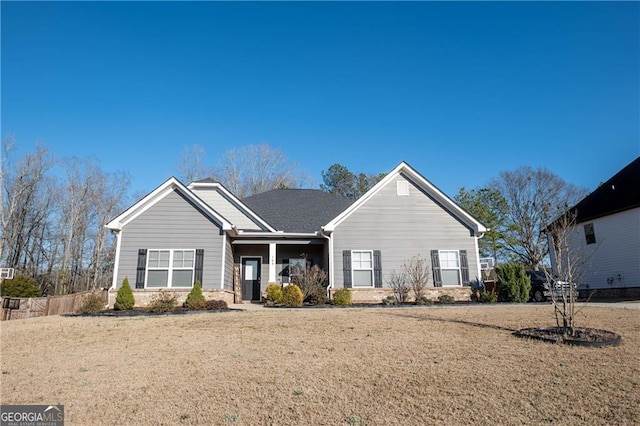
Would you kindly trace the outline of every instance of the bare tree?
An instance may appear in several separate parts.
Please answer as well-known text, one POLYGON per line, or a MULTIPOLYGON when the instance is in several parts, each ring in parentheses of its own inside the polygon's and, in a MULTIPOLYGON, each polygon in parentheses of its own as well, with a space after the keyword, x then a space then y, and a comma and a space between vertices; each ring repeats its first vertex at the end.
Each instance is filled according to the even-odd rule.
POLYGON ((402 304, 406 303, 410 292, 411 288, 407 281, 407 277, 405 271, 398 272, 394 269, 390 274, 387 281, 389 285, 392 290, 397 303, 402 304))
POLYGON ((581 282, 584 277, 586 260, 583 256, 580 245, 575 243, 581 238, 580 229, 576 225, 577 212, 569 209, 545 229, 550 247, 550 255, 552 263, 552 268, 543 268, 548 282, 551 283, 551 299, 557 326, 562 329, 565 336, 575 337, 575 319, 578 312, 576 308, 577 294, 576 283, 581 282))
POLYGON ((196 180, 205 178, 213 175, 213 171, 205 165, 205 159, 206 155, 204 147, 196 144, 184 147, 182 155, 176 166, 179 180, 180 179, 186 184, 190 183, 196 180))
POLYGON ((255 194, 278 188, 297 188, 305 185, 309 180, 308 175, 300 170, 295 162, 289 161, 283 151, 266 144, 250 145, 228 150, 214 168, 214 177, 235 195, 242 198, 255 194))
POLYGON ((403 267, 408 282, 414 294, 414 297, 417 302, 425 297, 424 291, 427 286, 429 278, 431 274, 430 270, 430 266, 427 260, 419 255, 415 255, 403 267))
POLYGON ((504 242, 503 247, 516 259, 536 270, 548 254, 548 248, 542 232, 543 228, 553 219, 553 214, 558 211, 564 211, 567 206, 574 204, 587 193, 586 189, 579 188, 572 184, 567 183, 558 176, 544 168, 533 169, 529 167, 521 167, 513 171, 501 172, 499 178, 492 180, 490 187, 498 190, 506 200, 508 204, 507 222, 504 228, 504 242))

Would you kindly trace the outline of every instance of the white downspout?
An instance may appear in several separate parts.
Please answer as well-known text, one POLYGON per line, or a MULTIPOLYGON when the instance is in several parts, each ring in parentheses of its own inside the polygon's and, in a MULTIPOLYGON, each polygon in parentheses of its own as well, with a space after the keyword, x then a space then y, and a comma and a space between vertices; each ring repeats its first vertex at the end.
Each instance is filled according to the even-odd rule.
POLYGON ((329 283, 327 287, 327 297, 330 298, 330 290, 334 285, 334 260, 333 245, 333 241, 332 234, 326 235, 323 229, 320 233, 320 235, 328 240, 329 263, 328 268, 329 269, 328 273, 329 283))
POLYGON ((111 290, 115 290, 117 287, 117 281, 119 269, 119 265, 121 248, 121 229, 116 231, 112 231, 116 233, 116 249, 114 267, 113 275, 112 284, 111 288, 107 290, 107 302, 105 308, 108 309, 110 302, 110 296, 111 290))

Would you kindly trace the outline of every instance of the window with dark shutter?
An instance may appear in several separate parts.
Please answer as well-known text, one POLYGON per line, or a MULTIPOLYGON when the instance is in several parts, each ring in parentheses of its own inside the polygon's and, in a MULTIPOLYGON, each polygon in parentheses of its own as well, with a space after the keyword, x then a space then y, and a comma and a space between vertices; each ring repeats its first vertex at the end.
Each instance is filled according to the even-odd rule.
POLYGON ((136 280, 135 289, 144 289, 145 285, 145 280, 147 249, 139 249, 138 254, 138 259, 136 275, 136 280))
POLYGON ((587 245, 596 243, 596 240, 594 227, 593 223, 589 223, 584 225, 584 231, 587 245))
POLYGON ((198 281, 202 284, 203 284, 203 268, 204 250, 202 249, 196 249, 195 256, 195 272, 194 283, 198 281))
POLYGON ((460 259, 460 264, 462 281, 462 285, 465 286, 469 286, 470 284, 469 271, 467 255, 467 251, 465 250, 461 250, 459 251, 460 259))
POLYGON ((373 250, 374 272, 374 284, 375 288, 382 288, 382 275, 381 254, 380 250, 373 250))
POLYGON ((442 280, 440 267, 439 254, 438 250, 431 250, 431 258, 433 277, 435 287, 442 287, 442 280))
POLYGON ((346 288, 352 288, 351 265, 351 250, 343 250, 343 287, 346 288))

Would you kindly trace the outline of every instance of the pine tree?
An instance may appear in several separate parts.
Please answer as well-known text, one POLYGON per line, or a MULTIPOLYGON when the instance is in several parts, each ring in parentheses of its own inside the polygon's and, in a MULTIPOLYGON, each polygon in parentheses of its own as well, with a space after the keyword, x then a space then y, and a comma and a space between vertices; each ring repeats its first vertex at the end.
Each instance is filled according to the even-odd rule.
POLYGON ((114 307, 115 310, 127 310, 132 309, 135 303, 133 292, 129 284, 128 278, 126 276, 123 281, 122 286, 118 290, 114 307))

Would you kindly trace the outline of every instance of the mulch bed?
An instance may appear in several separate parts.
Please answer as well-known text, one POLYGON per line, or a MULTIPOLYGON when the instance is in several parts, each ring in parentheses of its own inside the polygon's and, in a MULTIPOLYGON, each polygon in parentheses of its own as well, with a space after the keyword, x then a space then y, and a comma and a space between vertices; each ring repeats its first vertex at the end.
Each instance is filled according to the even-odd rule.
POLYGON ((532 328, 527 328, 519 330, 513 333, 515 336, 523 338, 530 338, 551 343, 561 343, 578 346, 597 347, 614 346, 621 343, 622 337, 615 333, 610 331, 591 328, 575 328, 575 336, 568 336, 564 335, 562 327, 536 327, 532 328))
POLYGON ((204 313, 238 312, 243 311, 242 309, 234 309, 230 308, 213 310, 190 310, 183 308, 177 308, 168 312, 155 312, 142 308, 135 308, 128 310, 113 310, 113 309, 101 311, 96 313, 78 313, 68 314, 64 316, 81 317, 132 317, 151 316, 174 315, 186 315, 204 313))

